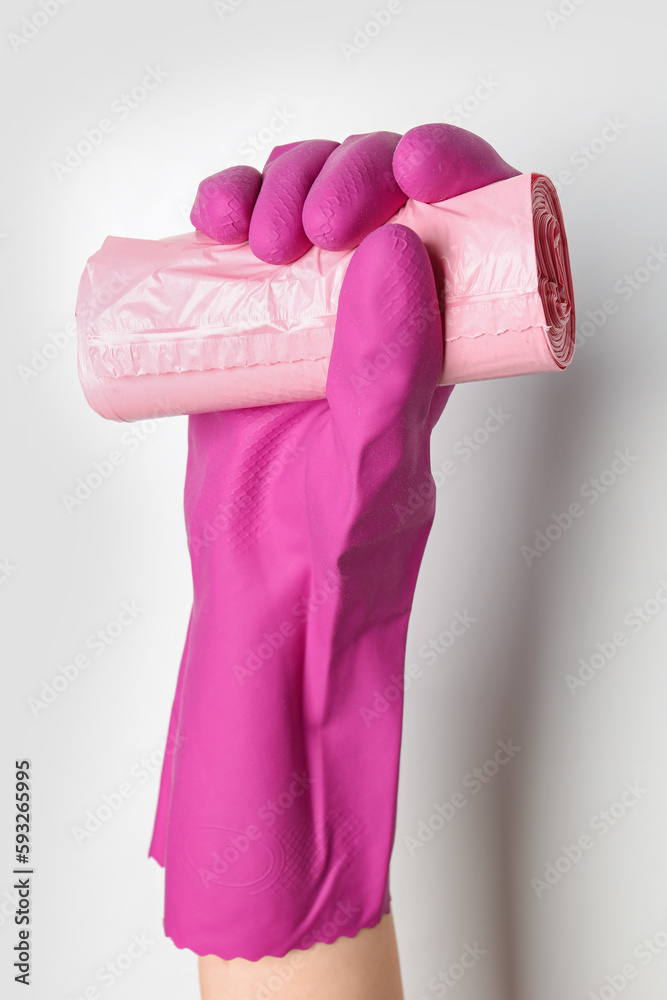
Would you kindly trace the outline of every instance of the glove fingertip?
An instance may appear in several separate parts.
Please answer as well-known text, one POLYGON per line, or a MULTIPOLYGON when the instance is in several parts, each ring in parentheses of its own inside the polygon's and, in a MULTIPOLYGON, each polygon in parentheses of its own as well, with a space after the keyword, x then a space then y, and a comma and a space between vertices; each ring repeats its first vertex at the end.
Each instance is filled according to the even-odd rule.
POLYGON ((339 251, 354 249, 372 231, 388 221, 406 201, 406 197, 396 182, 392 169, 392 157, 401 135, 391 132, 377 132, 349 136, 332 155, 311 188, 303 208, 303 226, 311 242, 324 250, 339 251))
POLYGON ((282 147, 275 147, 281 152, 267 162, 263 175, 262 186, 256 201, 250 223, 248 236, 250 247, 256 257, 270 264, 289 264, 305 254, 312 244, 304 230, 302 219, 303 205, 311 186, 331 155, 339 145, 335 140, 307 140, 282 147))
POLYGON ((408 197, 427 203, 437 202, 519 174, 520 172, 507 163, 487 141, 466 129, 447 123, 431 123, 413 128, 402 137, 395 150, 393 160, 393 171, 398 184, 408 197))
POLYGON ((238 244, 247 241, 252 212, 262 183, 262 175, 256 168, 246 165, 236 165, 228 168, 206 178, 200 182, 190 215, 190 220, 194 228, 220 243, 229 244, 238 244))
POLYGON ((443 348, 442 321, 432 267, 424 244, 414 231, 401 224, 386 224, 366 237, 355 252, 343 281, 327 381, 327 396, 334 412, 347 420, 363 419, 390 422, 398 416, 410 413, 417 419, 426 419, 435 387, 442 369, 443 348))

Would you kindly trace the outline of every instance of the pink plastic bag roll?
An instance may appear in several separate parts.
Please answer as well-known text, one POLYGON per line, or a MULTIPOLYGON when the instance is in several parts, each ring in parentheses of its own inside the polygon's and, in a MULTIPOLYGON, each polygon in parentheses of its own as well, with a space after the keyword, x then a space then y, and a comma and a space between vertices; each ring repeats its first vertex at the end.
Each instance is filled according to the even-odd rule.
MULTIPOLYGON (((80 282, 76 307, 79 378, 87 401, 102 417, 123 421, 323 398, 342 279, 354 251, 330 252, 314 247, 292 265, 268 265, 254 256, 248 245, 221 245, 197 231, 156 241, 109 236, 87 263, 80 282)), ((556 188, 545 175, 525 173, 431 205, 410 200, 389 220, 411 227, 424 241, 433 264, 443 317, 444 361, 440 381, 443 385, 566 369, 574 354, 575 310, 567 242, 556 188)), ((365 375, 369 380, 391 361, 391 344, 386 353, 365 375)), ((362 390, 365 376, 356 375, 362 390)))

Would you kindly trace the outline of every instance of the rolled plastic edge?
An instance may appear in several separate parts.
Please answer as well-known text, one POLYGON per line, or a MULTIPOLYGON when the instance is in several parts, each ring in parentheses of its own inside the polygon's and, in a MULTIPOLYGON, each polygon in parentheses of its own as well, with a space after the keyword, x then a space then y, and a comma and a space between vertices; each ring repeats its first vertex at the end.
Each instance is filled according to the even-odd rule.
MULTIPOLYGON (((484 316, 485 304, 482 300, 472 309, 468 302, 460 308, 468 311, 466 336, 449 339, 446 323, 444 328, 445 348, 443 368, 439 384, 446 385, 565 370, 574 356, 576 324, 573 287, 568 248, 562 212, 555 187, 546 175, 534 173, 499 183, 498 187, 517 184, 517 194, 527 180, 531 187, 525 187, 525 197, 530 197, 530 204, 521 202, 521 217, 530 210, 532 217, 535 274, 533 293, 524 295, 523 306, 509 299, 504 305, 513 307, 505 316, 506 326, 486 329, 484 316), (478 317, 479 329, 470 329, 471 317, 478 317)), ((489 304, 489 314, 498 323, 497 301, 489 304)), ((445 313, 451 317, 454 307, 446 302, 445 313)), ((486 190, 490 196, 494 185, 489 185, 486 190)))
POLYGON ((538 288, 545 312, 546 333, 554 359, 562 370, 569 365, 574 355, 576 331, 576 322, 574 294, 568 246, 562 212, 555 186, 547 176, 533 173, 531 186, 536 255, 538 271, 538 288))

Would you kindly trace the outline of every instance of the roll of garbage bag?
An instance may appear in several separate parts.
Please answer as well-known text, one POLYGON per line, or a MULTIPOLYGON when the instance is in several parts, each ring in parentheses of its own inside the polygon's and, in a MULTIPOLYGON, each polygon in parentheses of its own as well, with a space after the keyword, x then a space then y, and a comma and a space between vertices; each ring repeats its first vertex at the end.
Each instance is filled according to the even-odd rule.
MULTIPOLYGON (((324 398, 340 288, 354 250, 335 252, 313 248, 291 265, 270 265, 255 257, 248 244, 222 245, 198 231, 155 240, 109 236, 87 263, 79 284, 76 308, 78 375, 88 404, 104 418, 125 421, 324 398)), ((543 174, 524 173, 437 203, 427 204, 410 199, 389 221, 411 227, 424 241, 434 269, 443 327, 444 359, 439 385, 564 370, 574 354, 575 312, 569 255, 561 208, 553 182, 543 174)), ((368 372, 354 374, 361 381, 391 363, 391 343, 385 355, 370 363, 368 372)))

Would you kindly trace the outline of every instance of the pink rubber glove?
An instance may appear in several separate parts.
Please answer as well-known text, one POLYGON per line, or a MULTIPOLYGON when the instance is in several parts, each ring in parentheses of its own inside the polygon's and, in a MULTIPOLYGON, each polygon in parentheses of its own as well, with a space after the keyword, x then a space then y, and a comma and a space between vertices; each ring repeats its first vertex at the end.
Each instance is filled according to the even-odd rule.
POLYGON ((346 250, 356 247, 364 237, 391 218, 409 197, 422 202, 436 202, 520 174, 502 159, 492 146, 473 133, 452 125, 439 123, 415 127, 403 136, 388 131, 349 136, 342 144, 327 140, 308 140, 275 147, 267 160, 262 175, 254 166, 234 166, 204 179, 199 186, 190 218, 194 227, 220 243, 233 244, 249 241, 252 252, 265 263, 288 264, 302 256, 313 244, 327 250, 346 250))
POLYGON ((253 212, 249 175, 222 172, 212 189, 225 211, 197 209, 232 240, 248 230, 277 261, 304 247, 303 231, 330 244, 361 239, 342 284, 325 400, 190 415, 185 512, 193 579, 194 599, 172 712, 155 824, 149 855, 166 868, 165 931, 178 947, 227 959, 277 956, 374 926, 390 908, 388 874, 395 829, 402 718, 402 684, 407 628, 418 571, 434 515, 435 488, 430 469, 430 436, 452 390, 437 386, 443 350, 439 308, 429 257, 418 236, 404 225, 380 225, 406 196, 387 171, 393 156, 410 184, 423 184, 432 197, 434 179, 458 186, 502 179, 511 168, 497 157, 484 173, 478 166, 491 147, 466 132, 437 168, 437 137, 448 143, 464 130, 412 131, 397 145, 385 132, 348 140, 331 152, 314 180, 313 160, 325 147, 305 142, 305 161, 298 160, 299 145, 274 151, 253 212), (371 726, 366 719, 377 692, 394 691, 393 707, 371 726), (383 373, 359 392, 352 381, 370 362, 383 373), (292 166, 277 174, 281 159, 292 166))

